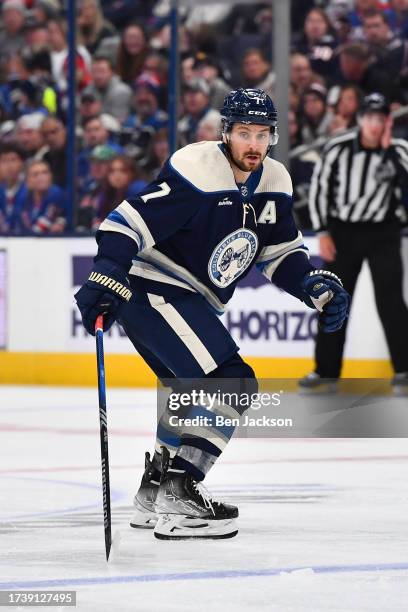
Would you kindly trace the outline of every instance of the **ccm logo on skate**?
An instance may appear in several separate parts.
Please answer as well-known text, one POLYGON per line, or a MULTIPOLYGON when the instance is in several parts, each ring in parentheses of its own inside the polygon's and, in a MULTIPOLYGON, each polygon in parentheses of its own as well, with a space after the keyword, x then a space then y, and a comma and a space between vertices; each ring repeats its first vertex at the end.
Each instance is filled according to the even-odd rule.
POLYGON ((88 280, 99 284, 107 288, 116 293, 121 297, 127 301, 131 300, 132 292, 128 288, 121 283, 105 275, 99 274, 101 273, 92 272, 89 277, 88 280))

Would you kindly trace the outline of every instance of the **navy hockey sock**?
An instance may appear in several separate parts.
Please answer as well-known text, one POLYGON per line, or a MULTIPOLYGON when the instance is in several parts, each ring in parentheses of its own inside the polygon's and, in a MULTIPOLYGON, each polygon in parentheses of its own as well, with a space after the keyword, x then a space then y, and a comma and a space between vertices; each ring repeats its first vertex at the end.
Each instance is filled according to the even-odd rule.
POLYGON ((231 407, 224 404, 214 408, 210 411, 200 407, 193 407, 188 415, 188 419, 194 419, 194 425, 184 426, 180 441, 180 445, 170 465, 174 469, 187 471, 197 480, 202 481, 226 446, 232 436, 240 416, 239 412, 231 407))

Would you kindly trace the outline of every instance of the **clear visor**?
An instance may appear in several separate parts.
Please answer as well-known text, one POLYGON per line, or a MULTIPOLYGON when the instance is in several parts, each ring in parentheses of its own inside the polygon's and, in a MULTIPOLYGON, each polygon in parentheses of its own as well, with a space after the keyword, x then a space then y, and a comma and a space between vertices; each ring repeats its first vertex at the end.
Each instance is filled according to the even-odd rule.
POLYGON ((252 132, 244 128, 242 129, 237 128, 227 134, 231 143, 241 145, 243 144, 257 146, 272 146, 277 144, 279 137, 276 126, 271 133, 270 129, 257 132, 252 132))

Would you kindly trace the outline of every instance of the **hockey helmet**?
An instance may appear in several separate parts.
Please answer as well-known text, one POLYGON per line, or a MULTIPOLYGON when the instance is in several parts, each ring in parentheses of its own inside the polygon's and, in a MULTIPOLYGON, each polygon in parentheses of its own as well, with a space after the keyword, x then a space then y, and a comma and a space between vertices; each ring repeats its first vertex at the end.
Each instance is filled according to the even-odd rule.
POLYGON ((364 97, 361 105, 360 112, 360 116, 366 113, 372 113, 376 112, 381 113, 388 115, 390 112, 390 105, 388 101, 385 96, 378 92, 374 92, 364 97))
POLYGON ((240 88, 232 91, 225 97, 223 105, 220 111, 222 120, 223 133, 231 129, 234 123, 239 123, 265 125, 271 127, 271 145, 275 145, 278 141, 277 120, 277 111, 269 95, 260 89, 240 88))

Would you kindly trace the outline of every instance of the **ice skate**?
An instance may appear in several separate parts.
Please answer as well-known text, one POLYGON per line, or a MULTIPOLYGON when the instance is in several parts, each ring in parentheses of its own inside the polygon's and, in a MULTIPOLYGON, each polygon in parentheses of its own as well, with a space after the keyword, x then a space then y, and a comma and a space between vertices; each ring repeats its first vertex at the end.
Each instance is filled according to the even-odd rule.
POLYGON ((135 510, 129 525, 135 528, 140 528, 153 529, 157 522, 157 516, 155 510, 155 502, 159 486, 159 482, 153 479, 153 475, 155 470, 151 461, 150 460, 150 455, 147 451, 145 454, 145 471, 143 475, 139 489, 134 498, 134 504, 135 510))
POLYGON ((302 394, 330 394, 338 392, 338 378, 324 378, 315 372, 311 372, 299 381, 299 392, 302 394))
POLYGON ((169 540, 200 539, 220 539, 233 537, 239 532, 235 520, 238 516, 238 508, 234 506, 213 500, 203 485, 187 473, 169 469, 165 464, 166 459, 164 455, 169 453, 164 450, 163 454, 162 477, 155 504, 158 520, 154 530, 155 538, 169 540))
POLYGON ((408 396, 408 372, 399 373, 395 374, 391 382, 392 387, 394 395, 401 396, 408 396))

